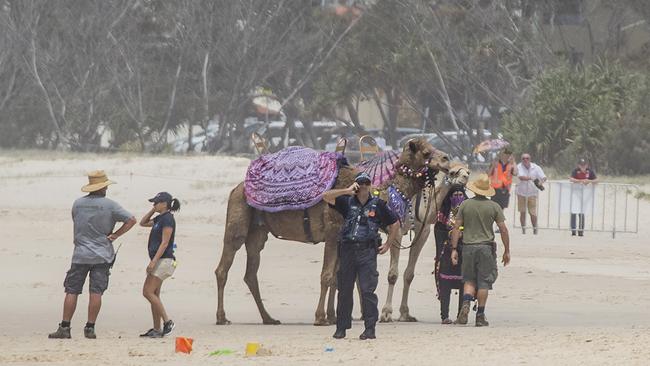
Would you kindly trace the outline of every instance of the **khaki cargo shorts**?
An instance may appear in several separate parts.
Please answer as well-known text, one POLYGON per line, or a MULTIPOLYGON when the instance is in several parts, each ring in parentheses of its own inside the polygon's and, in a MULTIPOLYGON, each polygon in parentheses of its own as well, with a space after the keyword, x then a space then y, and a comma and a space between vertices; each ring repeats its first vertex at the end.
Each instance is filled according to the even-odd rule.
POLYGON ((518 212, 522 213, 526 213, 526 209, 528 209, 528 213, 535 215, 537 215, 537 205, 538 197, 536 196, 525 197, 517 194, 517 202, 518 212))
POLYGON ((158 261, 154 269, 151 274, 152 275, 157 277, 164 281, 166 279, 172 276, 175 270, 176 266, 176 260, 169 258, 162 258, 158 260, 158 261))
POLYGON ((474 283, 477 289, 492 289, 492 284, 496 281, 498 274, 496 256, 495 244, 464 244, 462 251, 462 260, 461 269, 463 282, 469 282, 474 283))

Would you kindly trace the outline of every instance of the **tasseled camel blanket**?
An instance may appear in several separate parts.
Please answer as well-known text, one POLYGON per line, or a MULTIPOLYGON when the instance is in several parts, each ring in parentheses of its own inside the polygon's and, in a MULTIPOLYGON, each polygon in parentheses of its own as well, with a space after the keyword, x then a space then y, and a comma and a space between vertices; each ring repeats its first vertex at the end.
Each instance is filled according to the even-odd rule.
POLYGON ((320 201, 323 193, 332 188, 338 175, 339 164, 345 164, 345 159, 340 153, 317 151, 305 147, 293 146, 284 149, 276 153, 263 155, 252 161, 246 174, 244 191, 249 205, 262 211, 273 212, 288 210, 303 210, 312 206, 320 201))

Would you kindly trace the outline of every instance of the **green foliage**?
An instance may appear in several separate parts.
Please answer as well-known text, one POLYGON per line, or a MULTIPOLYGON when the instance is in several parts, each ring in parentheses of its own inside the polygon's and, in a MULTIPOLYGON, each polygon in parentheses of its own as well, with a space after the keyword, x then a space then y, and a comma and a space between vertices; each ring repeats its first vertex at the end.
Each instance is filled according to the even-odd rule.
POLYGON ((648 115, 648 106, 650 106, 650 79, 646 76, 637 75, 637 81, 636 88, 629 92, 634 92, 635 96, 634 100, 630 105, 626 114, 614 124, 612 133, 607 144, 606 152, 605 156, 608 163, 607 170, 616 174, 645 174, 650 173, 650 130, 650 115, 648 115))
POLYGON ((530 97, 522 103, 522 107, 505 117, 504 136, 511 141, 516 151, 531 153, 536 161, 546 164, 552 164, 563 170, 568 170, 574 165, 577 157, 587 157, 595 168, 610 172, 619 163, 611 159, 611 145, 620 133, 619 125, 635 103, 636 92, 641 76, 625 72, 618 64, 601 63, 578 69, 562 66, 549 70, 539 77, 533 85, 530 97))

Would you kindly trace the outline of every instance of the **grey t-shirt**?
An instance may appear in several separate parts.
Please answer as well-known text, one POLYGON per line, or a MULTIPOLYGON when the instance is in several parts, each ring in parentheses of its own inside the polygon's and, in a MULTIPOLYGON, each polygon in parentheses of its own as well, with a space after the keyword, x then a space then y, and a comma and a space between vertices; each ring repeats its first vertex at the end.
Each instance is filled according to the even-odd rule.
POLYGON ((93 264, 108 263, 113 260, 114 250, 112 243, 108 240, 107 236, 113 232, 116 222, 125 222, 134 215, 124 209, 117 203, 105 197, 99 196, 89 195, 80 198, 75 201, 72 208, 72 216, 74 224, 74 242, 75 246, 72 259, 72 263, 84 264, 93 264))

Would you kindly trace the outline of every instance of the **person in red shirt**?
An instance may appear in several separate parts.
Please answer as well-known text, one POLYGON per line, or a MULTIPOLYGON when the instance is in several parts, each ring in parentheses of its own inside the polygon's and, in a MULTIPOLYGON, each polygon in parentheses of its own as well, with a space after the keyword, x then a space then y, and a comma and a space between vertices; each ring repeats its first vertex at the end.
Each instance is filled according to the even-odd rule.
MULTIPOLYGON (((594 171, 590 167, 585 157, 578 160, 578 167, 574 169, 569 179, 571 183, 585 185, 597 183, 598 179, 594 171)), ((571 224, 572 236, 576 236, 576 228, 578 236, 583 236, 585 223, 585 217, 584 213, 571 213, 571 224)))

